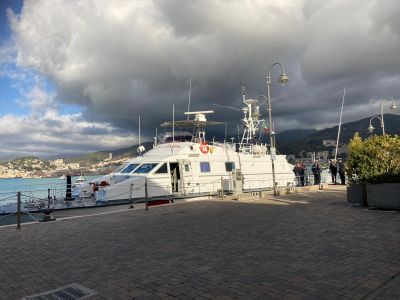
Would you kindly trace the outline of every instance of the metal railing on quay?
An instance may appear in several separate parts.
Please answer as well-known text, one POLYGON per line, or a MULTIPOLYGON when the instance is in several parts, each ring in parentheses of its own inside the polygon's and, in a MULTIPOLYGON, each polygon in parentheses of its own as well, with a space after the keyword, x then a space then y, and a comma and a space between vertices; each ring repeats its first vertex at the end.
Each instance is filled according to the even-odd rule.
MULTIPOLYGON (((127 203, 135 204, 139 201, 144 200, 148 210, 148 203, 164 197, 171 199, 175 197, 187 197, 207 195, 219 195, 223 198, 225 194, 233 193, 236 182, 232 176, 225 175, 213 180, 193 183, 189 182, 183 182, 174 187, 172 183, 156 184, 146 179, 145 183, 136 184, 131 182, 117 184, 123 191, 114 195, 110 194, 103 203, 97 202, 97 198, 91 194, 87 195, 83 194, 75 198, 71 201, 65 200, 66 185, 56 184, 51 185, 52 188, 42 189, 39 188, 31 189, 26 188, 16 192, 12 191, 4 191, 0 192, 0 226, 4 224, 4 220, 8 218, 8 224, 13 217, 19 230, 21 222, 32 221, 37 221, 39 215, 35 215, 47 209, 68 208, 68 202, 74 202, 75 207, 84 207, 101 205, 116 204, 119 200, 123 200, 127 203)), ((273 183, 272 179, 255 179, 243 177, 241 181, 243 192, 269 191, 273 189, 273 183)), ((295 186, 308 185, 314 185, 314 176, 310 173, 303 176, 295 176, 291 178, 276 178, 275 183, 279 189, 291 188, 295 186)), ((321 183, 324 183, 331 176, 326 172, 321 174, 321 183)))

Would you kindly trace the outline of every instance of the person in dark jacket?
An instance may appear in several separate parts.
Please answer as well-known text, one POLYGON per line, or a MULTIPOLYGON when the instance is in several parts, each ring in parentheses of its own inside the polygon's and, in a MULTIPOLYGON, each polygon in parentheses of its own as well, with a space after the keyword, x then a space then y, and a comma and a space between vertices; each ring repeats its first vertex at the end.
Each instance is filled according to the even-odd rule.
POLYGON ((302 161, 300 164, 300 185, 303 186, 305 185, 305 174, 306 168, 304 163, 302 161))
POLYGON ((345 165, 343 161, 341 160, 339 160, 338 169, 338 171, 342 186, 343 185, 345 185, 345 165))
POLYGON ((295 165, 295 166, 293 170, 294 173, 296 178, 297 184, 297 186, 300 186, 300 174, 301 170, 300 165, 298 162, 295 165))
POLYGON ((332 183, 336 184, 337 182, 336 178, 337 176, 337 167, 336 162, 335 160, 331 160, 330 162, 329 169, 331 173, 332 179, 332 183))
POLYGON ((315 161, 313 165, 312 166, 312 172, 314 176, 314 185, 319 185, 321 180, 321 169, 319 165, 318 161, 315 161))

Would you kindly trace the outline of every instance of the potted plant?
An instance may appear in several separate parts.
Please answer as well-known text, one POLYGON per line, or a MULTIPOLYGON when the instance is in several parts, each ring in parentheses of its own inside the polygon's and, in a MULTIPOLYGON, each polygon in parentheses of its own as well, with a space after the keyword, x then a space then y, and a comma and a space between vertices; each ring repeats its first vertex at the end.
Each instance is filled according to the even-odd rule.
POLYGON ((347 196, 347 200, 349 203, 362 205, 367 206, 367 201, 366 186, 364 170, 366 169, 364 164, 365 160, 363 149, 363 142, 361 138, 357 132, 352 140, 351 138, 348 148, 348 157, 346 163, 346 172, 348 176, 347 196))
POLYGON ((349 157, 347 163, 347 173, 349 176, 348 202, 353 203, 358 203, 364 205, 380 208, 400 209, 400 139, 396 134, 395 136, 385 135, 379 136, 373 135, 363 141, 357 133, 349 143, 349 157), (361 191, 362 195, 356 192, 361 191))

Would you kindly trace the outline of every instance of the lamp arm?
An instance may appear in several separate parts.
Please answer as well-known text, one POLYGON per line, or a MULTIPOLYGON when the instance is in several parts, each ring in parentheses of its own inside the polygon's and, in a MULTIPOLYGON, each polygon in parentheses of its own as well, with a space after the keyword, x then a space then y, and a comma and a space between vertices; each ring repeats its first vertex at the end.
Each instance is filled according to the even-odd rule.
POLYGON ((272 64, 269 69, 269 77, 271 77, 270 74, 271 69, 276 65, 279 65, 281 68, 282 73, 286 73, 284 72, 284 68, 283 65, 277 62, 277 63, 272 64))

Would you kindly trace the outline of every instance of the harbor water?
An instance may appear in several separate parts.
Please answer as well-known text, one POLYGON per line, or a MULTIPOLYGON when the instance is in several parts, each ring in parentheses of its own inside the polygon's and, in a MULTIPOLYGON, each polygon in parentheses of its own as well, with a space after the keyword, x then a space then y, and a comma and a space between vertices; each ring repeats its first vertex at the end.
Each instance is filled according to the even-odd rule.
MULTIPOLYGON (((49 190, 50 188, 50 196, 56 196, 57 198, 61 198, 65 197, 66 185, 66 179, 52 178, 2 178, 0 181, 0 205, 5 205, 9 203, 17 203, 17 192, 20 192, 24 198, 39 198, 44 199, 48 197, 49 190)), ((101 176, 100 174, 95 176, 85 176, 86 181, 88 182, 101 176)), ((70 178, 73 184, 78 177, 78 176, 70 178)))

